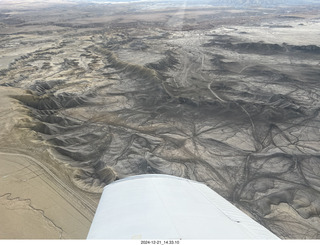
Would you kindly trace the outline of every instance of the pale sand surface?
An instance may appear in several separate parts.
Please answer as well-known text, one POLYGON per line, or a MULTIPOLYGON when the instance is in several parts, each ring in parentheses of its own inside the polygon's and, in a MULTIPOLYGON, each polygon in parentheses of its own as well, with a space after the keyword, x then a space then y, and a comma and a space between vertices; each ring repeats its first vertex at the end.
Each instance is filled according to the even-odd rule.
MULTIPOLYGON (((70 190, 66 189, 53 174, 50 170, 46 168, 43 164, 32 157, 18 153, 7 153, 0 149, 0 214, 1 220, 0 239, 48 239, 71 238, 86 238, 91 222, 92 221, 82 214, 81 209, 76 204, 75 198, 69 194, 70 190)), ((1 118, 0 137, 2 142, 5 141, 6 135, 12 131, 16 121, 21 120, 23 114, 18 104, 13 103, 12 99, 7 96, 9 94, 16 94, 18 90, 0 87, 0 100, 1 104, 0 111, 1 118)))
POLYGON ((1 154, 0 167, 0 194, 0 215, 3 221, 1 225, 0 238, 19 238, 24 239, 51 238, 55 239, 60 238, 84 238, 90 226, 90 222, 61 195, 64 190, 57 189, 56 184, 46 174, 44 170, 35 164, 32 160, 20 155, 1 154))

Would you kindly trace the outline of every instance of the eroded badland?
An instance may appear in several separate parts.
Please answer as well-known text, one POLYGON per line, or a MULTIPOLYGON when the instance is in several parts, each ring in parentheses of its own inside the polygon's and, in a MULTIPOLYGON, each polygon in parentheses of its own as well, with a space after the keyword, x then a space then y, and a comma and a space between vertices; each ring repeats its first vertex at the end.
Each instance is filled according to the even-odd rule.
POLYGON ((69 1, 0 1, 0 207, 1 221, 0 238, 86 238, 103 186, 127 176, 150 173, 159 173, 179 176, 203 182, 280 237, 290 239, 320 238, 320 115, 320 68, 320 9, 318 5, 294 6, 251 6, 225 7, 200 4, 152 2, 112 4, 69 1))

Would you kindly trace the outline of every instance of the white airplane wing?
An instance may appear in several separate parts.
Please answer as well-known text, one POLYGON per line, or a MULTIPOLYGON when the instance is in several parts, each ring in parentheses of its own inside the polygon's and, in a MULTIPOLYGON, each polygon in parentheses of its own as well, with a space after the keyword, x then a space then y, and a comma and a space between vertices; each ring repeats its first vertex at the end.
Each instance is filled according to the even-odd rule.
POLYGON ((204 184, 187 179, 166 175, 147 174, 130 177, 115 182, 105 187, 102 195, 92 224, 87 239, 144 239, 216 239, 280 239, 204 184))

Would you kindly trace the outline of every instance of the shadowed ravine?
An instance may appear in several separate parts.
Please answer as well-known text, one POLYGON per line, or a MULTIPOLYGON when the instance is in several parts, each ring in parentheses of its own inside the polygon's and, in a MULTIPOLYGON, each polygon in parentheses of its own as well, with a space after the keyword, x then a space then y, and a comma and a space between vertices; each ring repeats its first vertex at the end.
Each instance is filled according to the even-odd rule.
MULTIPOLYGON (((320 143, 319 110, 320 106, 319 67, 319 57, 320 43, 313 40, 288 40, 295 31, 301 31, 301 22, 306 26, 312 22, 312 29, 318 34, 319 20, 289 18, 285 20, 269 15, 256 20, 256 25, 251 25, 250 19, 258 16, 244 11, 233 17, 218 20, 206 20, 207 13, 202 14, 202 10, 183 12, 185 25, 178 31, 175 26, 166 25, 174 13, 158 13, 152 22, 139 19, 140 13, 132 13, 135 17, 129 22, 116 21, 115 16, 105 14, 110 20, 96 18, 92 28, 81 26, 87 19, 77 19, 86 13, 92 17, 95 11, 78 8, 78 14, 62 16, 61 23, 69 23, 68 27, 56 27, 49 18, 46 23, 55 27, 44 34, 27 29, 25 34, 21 34, 18 24, 12 24, 12 33, 0 35, 0 45, 14 45, 25 53, 0 70, 0 81, 2 86, 24 89, 26 93, 11 96, 27 109, 30 119, 22 127, 36 133, 35 145, 42 145, 41 149, 59 164, 51 167, 71 181, 76 190, 98 197, 104 186, 118 179, 133 175, 158 173, 178 176, 203 182, 250 215, 281 238, 320 238, 320 143), (281 25, 283 21, 292 28, 281 27, 286 30, 282 38, 270 33, 270 23, 281 25), (235 21, 240 18, 249 21, 242 25, 235 21), (264 33, 269 33, 269 40, 264 39, 264 33), (189 24, 190 31, 183 30, 189 24), (204 28, 198 31, 197 25, 204 28), (37 47, 38 42, 44 45, 37 47)), ((218 16, 226 10, 211 9, 218 16)), ((307 9, 298 10, 300 15, 307 16, 307 9)))

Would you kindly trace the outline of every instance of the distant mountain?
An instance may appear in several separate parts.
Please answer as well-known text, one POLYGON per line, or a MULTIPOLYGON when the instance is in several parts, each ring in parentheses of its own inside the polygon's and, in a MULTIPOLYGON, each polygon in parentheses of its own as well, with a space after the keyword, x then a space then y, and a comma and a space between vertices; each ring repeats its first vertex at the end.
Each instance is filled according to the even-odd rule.
POLYGON ((180 4, 195 5, 204 4, 216 6, 232 6, 236 7, 247 6, 256 6, 269 7, 283 5, 299 5, 320 4, 320 0, 72 0, 70 1, 79 2, 101 3, 132 2, 146 2, 153 3, 151 2, 160 3, 180 4))
POLYGON ((186 2, 188 3, 197 2, 201 2, 212 5, 219 6, 261 6, 266 7, 284 5, 303 5, 316 4, 320 4, 320 0, 204 0, 200 1, 190 0, 186 2))

